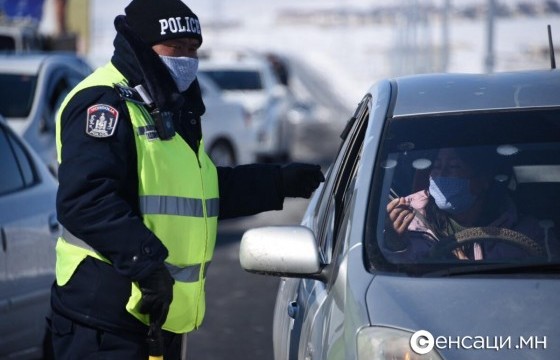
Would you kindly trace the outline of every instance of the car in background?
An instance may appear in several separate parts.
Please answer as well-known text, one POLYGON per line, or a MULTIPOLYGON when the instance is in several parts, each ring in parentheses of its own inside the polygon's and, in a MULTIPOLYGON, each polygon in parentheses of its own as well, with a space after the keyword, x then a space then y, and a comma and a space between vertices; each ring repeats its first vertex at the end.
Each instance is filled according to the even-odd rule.
POLYGON ((206 109, 201 122, 205 145, 206 150, 210 157, 217 166, 233 166, 244 164, 252 163, 256 161, 255 153, 256 143, 256 139, 252 123, 253 119, 251 115, 242 105, 237 102, 224 99, 221 91, 217 85, 205 74, 198 73, 198 79, 206 109))
POLYGON ((6 21, 4 19, 0 19, 0 51, 11 51, 18 52, 31 51, 41 49, 44 45, 42 39, 38 34, 37 27, 32 22, 6 21))
POLYGON ((236 57, 226 57, 214 56, 207 58, 201 58, 199 66, 199 73, 205 74, 215 82, 222 91, 225 99, 242 103, 251 115, 257 139, 256 155, 260 161, 286 161, 290 158, 293 142, 293 131, 290 125, 289 112, 292 106, 292 99, 285 85, 283 85, 276 74, 271 62, 264 57, 256 54, 246 54, 236 57))
POLYGON ((55 209, 57 182, 44 163, 32 149, 13 132, 0 116, 0 309, 0 359, 32 359, 51 358, 50 345, 45 317, 50 313, 50 290, 55 277, 55 244, 60 231, 55 209))
MULTIPOLYGON (((314 193, 300 226, 267 227, 248 230, 243 236, 240 249, 240 263, 248 271, 281 277, 274 313, 273 328, 274 359, 454 359, 555 358, 559 355, 560 259, 558 251, 560 232, 560 70, 541 70, 490 74, 426 74, 383 80, 372 86, 358 106, 342 134, 342 144, 322 186, 314 193), (502 222, 490 226, 483 216, 472 227, 449 221, 443 235, 425 227, 408 228, 407 238, 399 245, 387 213, 388 204, 394 197, 408 197, 427 188, 431 169, 443 167, 436 155, 440 149, 458 149, 487 165, 486 170, 493 177, 466 188, 472 195, 476 186, 483 186, 492 198, 506 201, 485 203, 487 212, 495 205, 502 222), (411 240, 421 232, 434 246, 427 252, 410 253, 417 246, 411 240)), ((429 212, 414 211, 414 220, 429 216, 429 212)), ((433 201, 432 211, 442 216, 433 201)), ((444 167, 462 166, 456 161, 444 167)))
POLYGON ((0 113, 17 134, 23 137, 28 144, 37 152, 53 173, 57 173, 58 166, 56 158, 55 131, 55 122, 56 112, 64 99, 71 89, 92 72, 91 68, 85 60, 72 53, 4 53, 0 55, 0 113))

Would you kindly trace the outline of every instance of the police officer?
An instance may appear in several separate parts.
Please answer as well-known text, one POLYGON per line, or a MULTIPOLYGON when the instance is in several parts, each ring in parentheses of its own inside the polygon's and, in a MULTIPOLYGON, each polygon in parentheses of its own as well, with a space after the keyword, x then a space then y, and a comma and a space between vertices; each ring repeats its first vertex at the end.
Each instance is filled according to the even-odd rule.
POLYGON ((57 210, 63 233, 57 244, 56 280, 51 295, 53 314, 49 320, 56 359, 144 359, 148 357, 148 337, 162 342, 166 360, 180 358, 181 335, 199 327, 204 316, 205 306, 204 286, 207 267, 211 261, 217 230, 217 219, 255 214, 264 211, 282 209, 284 197, 309 197, 324 179, 319 166, 299 163, 285 165, 255 164, 230 168, 214 166, 204 150, 200 119, 205 110, 196 76, 197 66, 197 51, 202 42, 201 26, 196 15, 180 0, 133 0, 115 20, 114 54, 109 63, 98 69, 75 88, 62 104, 57 121, 57 143, 60 166, 57 210))

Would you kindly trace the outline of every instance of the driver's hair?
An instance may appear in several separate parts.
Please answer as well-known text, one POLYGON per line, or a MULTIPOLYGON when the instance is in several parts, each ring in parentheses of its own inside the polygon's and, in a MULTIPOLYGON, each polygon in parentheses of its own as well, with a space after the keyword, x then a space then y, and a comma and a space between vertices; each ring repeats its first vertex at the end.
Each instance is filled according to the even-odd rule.
POLYGON ((457 155, 466 165, 470 167, 474 174, 479 175, 492 177, 496 174, 501 171, 501 167, 499 163, 495 147, 481 146, 475 147, 458 147, 453 149, 457 155))

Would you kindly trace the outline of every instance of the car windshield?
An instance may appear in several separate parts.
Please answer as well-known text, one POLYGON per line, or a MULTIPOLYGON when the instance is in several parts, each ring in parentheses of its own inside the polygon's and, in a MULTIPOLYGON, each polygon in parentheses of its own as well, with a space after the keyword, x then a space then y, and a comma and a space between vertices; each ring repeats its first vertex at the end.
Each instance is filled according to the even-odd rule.
POLYGON ((245 91, 262 90, 263 87, 260 75, 258 71, 246 70, 204 70, 203 72, 206 74, 223 90, 245 91))
POLYGON ((419 274, 463 270, 493 266, 527 267, 527 263, 536 266, 560 263, 560 110, 556 109, 527 110, 428 115, 394 118, 389 120, 382 137, 369 204, 366 238, 366 253, 371 268, 419 274))
POLYGON ((25 118, 29 115, 33 103, 33 99, 37 82, 37 76, 18 74, 0 74, 0 114, 7 118, 25 118))

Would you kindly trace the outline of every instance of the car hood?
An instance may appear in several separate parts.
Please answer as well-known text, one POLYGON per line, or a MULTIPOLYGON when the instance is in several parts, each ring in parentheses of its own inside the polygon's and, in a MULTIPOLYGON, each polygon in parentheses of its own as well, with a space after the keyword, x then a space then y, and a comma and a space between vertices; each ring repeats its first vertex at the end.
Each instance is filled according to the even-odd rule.
MULTIPOLYGON (((537 358, 552 358, 551 354, 560 354, 560 328, 559 324, 560 292, 560 279, 546 278, 526 278, 514 277, 510 278, 486 277, 473 278, 457 277, 435 278, 414 278, 391 276, 375 276, 366 296, 371 325, 399 328, 411 331, 428 330, 435 338, 439 336, 452 337, 472 337, 479 336, 490 337, 489 345, 495 337, 505 339, 510 336, 513 349, 499 351, 493 350, 455 349, 438 351, 447 359, 470 359, 474 357, 482 359, 503 359, 506 354, 519 358, 521 351, 526 351, 537 358), (527 338, 534 337, 541 342, 546 336, 547 342, 546 351, 541 343, 538 349, 515 349, 521 336, 527 338)), ((466 344, 474 344, 472 340, 466 344)))

